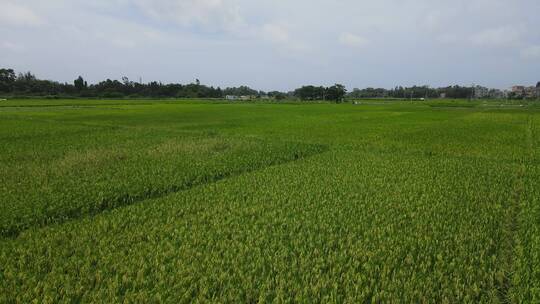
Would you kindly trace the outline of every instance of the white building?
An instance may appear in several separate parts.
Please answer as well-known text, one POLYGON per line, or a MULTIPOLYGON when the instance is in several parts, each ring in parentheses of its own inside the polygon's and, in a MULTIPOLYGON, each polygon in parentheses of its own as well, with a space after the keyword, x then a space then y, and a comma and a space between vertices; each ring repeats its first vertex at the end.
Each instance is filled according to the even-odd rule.
POLYGON ((479 99, 481 98, 485 98, 489 96, 489 89, 485 87, 481 86, 475 86, 474 89, 474 97, 479 99))
POLYGON ((490 98, 497 99, 501 99, 506 97, 505 92, 501 90, 497 89, 490 89, 489 92, 488 97, 490 98))
POLYGON ((525 97, 528 98, 535 98, 537 94, 537 88, 533 86, 530 86, 525 88, 525 97))
POLYGON ((511 92, 513 96, 513 97, 517 98, 521 98, 525 97, 525 86, 518 85, 511 87, 511 92))

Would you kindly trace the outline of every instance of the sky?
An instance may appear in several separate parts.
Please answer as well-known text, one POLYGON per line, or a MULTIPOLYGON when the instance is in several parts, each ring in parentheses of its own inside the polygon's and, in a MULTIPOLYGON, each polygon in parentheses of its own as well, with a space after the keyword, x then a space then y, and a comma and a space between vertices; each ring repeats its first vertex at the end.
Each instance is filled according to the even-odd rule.
POLYGON ((33 72, 38 78, 70 82, 80 75, 92 83, 106 79, 119 79, 124 76, 134 80, 188 83, 200 79, 201 83, 221 87, 247 85, 260 90, 290 90, 305 84, 322 85, 343 84, 350 88, 381 87, 390 88, 400 85, 429 85, 433 87, 456 84, 467 85, 475 84, 498 88, 506 88, 515 84, 535 85, 540 79, 540 1, 534 0, 222 0, 0 0, 0 67, 33 72))

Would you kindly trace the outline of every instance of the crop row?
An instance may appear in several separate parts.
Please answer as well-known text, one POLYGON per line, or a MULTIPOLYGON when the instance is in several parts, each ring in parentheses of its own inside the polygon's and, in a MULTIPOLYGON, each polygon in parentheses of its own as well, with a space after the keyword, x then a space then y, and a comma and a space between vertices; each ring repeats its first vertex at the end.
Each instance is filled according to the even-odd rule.
POLYGON ((199 301, 250 302, 258 301, 389 302, 496 302, 499 298, 498 288, 506 275, 501 262, 502 245, 506 236, 501 225, 505 218, 516 178, 516 165, 477 159, 466 162, 456 159, 365 153, 350 151, 331 151, 315 157, 266 169, 158 199, 147 201, 88 219, 26 233, 15 240, 4 240, 0 254, 4 280, 0 288, 5 300, 52 302, 68 300, 96 302, 105 301, 160 301, 186 302, 199 301))
POLYGON ((533 112, 477 109, 435 109, 419 106, 331 106, 191 105, 126 106, 123 110, 84 110, 20 114, 16 122, 0 121, 13 130, 0 129, 0 137, 10 145, 0 145, 0 185, 7 200, 0 205, 4 222, 24 223, 25 216, 35 221, 26 222, 27 227, 38 227, 49 204, 63 217, 73 212, 90 212, 106 197, 137 198, 139 202, 88 217, 75 214, 78 220, 68 221, 56 217, 52 222, 65 223, 26 230, 15 238, 0 238, 0 302, 172 302, 176 303, 211 302, 494 303, 533 303, 539 301, 540 241, 538 122, 533 112), (166 192, 175 183, 189 187, 167 196, 153 195, 153 189, 166 192), (326 151, 321 145, 293 143, 298 140, 332 147, 326 151), (50 124, 50 119, 63 122, 50 124))
POLYGON ((27 228, 61 222, 74 218, 92 214, 178 191, 240 173, 256 170, 266 166, 287 162, 322 151, 322 147, 282 142, 269 142, 253 139, 187 134, 166 134, 162 132, 123 130, 90 131, 86 134, 84 128, 82 133, 73 134, 69 133, 59 137, 47 136, 42 139, 13 138, 3 152, 4 164, 0 168, 0 183, 2 187, 0 194, 0 236, 12 236, 27 228))

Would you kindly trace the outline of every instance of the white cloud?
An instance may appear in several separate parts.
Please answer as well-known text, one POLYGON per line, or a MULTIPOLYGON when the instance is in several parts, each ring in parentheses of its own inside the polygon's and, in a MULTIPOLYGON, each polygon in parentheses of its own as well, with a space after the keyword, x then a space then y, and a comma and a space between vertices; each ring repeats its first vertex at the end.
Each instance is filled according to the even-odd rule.
POLYGON ((131 49, 136 47, 137 45, 138 44, 134 41, 129 39, 111 39, 110 42, 113 46, 120 48, 131 49))
POLYGON ((479 46, 492 47, 513 47, 519 45, 521 42, 522 37, 524 33, 522 26, 503 26, 484 30, 475 34, 470 37, 470 41, 474 44, 479 46))
POLYGON ((451 33, 445 33, 440 35, 435 38, 436 40, 437 41, 444 44, 454 44, 463 42, 463 39, 460 38, 459 35, 451 33))
POLYGON ((291 37, 291 33, 290 29, 286 26, 281 24, 264 24, 258 32, 253 38, 257 40, 259 35, 266 41, 270 42, 273 46, 286 53, 291 51, 296 53, 300 52, 304 52, 309 49, 307 45, 299 39, 291 37))
POLYGON ((8 41, 4 41, 0 43, 0 49, 2 49, 14 52, 18 52, 26 50, 25 49, 25 47, 19 44, 8 41))
POLYGON ((521 51, 521 56, 524 58, 532 58, 536 59, 536 58, 540 59, 540 45, 535 45, 537 46, 531 46, 526 48, 521 51))
POLYGON ((273 42, 278 43, 286 43, 290 41, 290 35, 288 30, 283 26, 275 24, 267 24, 262 27, 262 32, 265 38, 273 42))
POLYGON ((516 77, 535 78, 540 67, 540 60, 530 60, 521 65, 515 63, 524 58, 538 58, 539 36, 532 30, 540 27, 540 0, 379 0, 375 1, 333 0, 124 0, 0 0, 0 64, 20 70, 30 70, 52 79, 69 80, 81 73, 88 73, 89 80, 126 75, 166 81, 192 80, 194 74, 209 83, 234 85, 249 84, 262 89, 291 89, 305 83, 332 83, 338 80, 351 86, 391 86, 398 84, 428 83, 434 85, 452 83, 467 84, 474 80, 496 85, 515 81, 516 77), (370 69, 371 73, 362 73, 358 66, 370 69), (355 50, 362 50, 362 56, 356 56, 355 50), (494 62, 501 73, 494 73, 494 62))
POLYGON ((44 22, 39 16, 27 7, 4 0, 0 0, 0 24, 15 26, 35 26, 40 25, 44 22))
POLYGON ((339 37, 339 42, 343 45, 350 47, 354 47, 359 48, 365 47, 369 44, 369 40, 358 35, 346 32, 347 33, 342 33, 339 37))
POLYGON ((134 3, 143 13, 157 20, 163 21, 164 20, 174 22, 182 26, 201 26, 214 31, 234 31, 246 24, 240 13, 239 8, 235 1, 227 0, 163 0, 159 1, 149 0, 135 0, 134 3))
POLYGON ((448 19, 451 13, 447 11, 443 12, 438 10, 433 10, 435 11, 428 12, 423 20, 425 25, 428 30, 434 31, 439 30, 445 26, 448 19))

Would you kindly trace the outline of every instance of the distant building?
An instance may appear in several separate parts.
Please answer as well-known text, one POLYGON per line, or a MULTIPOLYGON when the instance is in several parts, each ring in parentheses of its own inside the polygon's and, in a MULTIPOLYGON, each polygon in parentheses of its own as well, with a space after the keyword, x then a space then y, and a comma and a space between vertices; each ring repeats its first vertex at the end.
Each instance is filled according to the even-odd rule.
POLYGON ((537 86, 523 86, 519 85, 517 86, 513 86, 511 89, 511 93, 512 97, 517 98, 526 98, 531 99, 536 98, 540 96, 539 91, 540 93, 539 88, 538 83, 537 86))
POLYGON ((529 86, 531 87, 526 87, 524 91, 524 96, 527 98, 536 98, 537 94, 537 88, 533 86, 529 86))
POLYGON ((536 86, 536 97, 539 98, 540 98, 540 82, 538 82, 536 86))
POLYGON ((525 86, 518 85, 511 87, 511 94, 516 98, 521 98, 525 97, 525 86))
POLYGON ((525 89, 525 86, 517 85, 511 88, 512 93, 523 93, 525 89))
POLYGON ((444 99, 445 97, 446 99, 447 94, 445 93, 441 93, 440 96, 440 98, 444 99))
POLYGON ((519 92, 524 90, 525 88, 525 86, 519 85, 514 85, 516 86, 512 86, 511 90, 513 91, 511 92, 519 92))
POLYGON ((226 94, 225 99, 231 101, 239 100, 243 101, 247 101, 251 100, 256 99, 257 96, 251 96, 247 95, 239 96, 231 95, 227 95, 226 94))
POLYGON ((486 98, 489 97, 489 89, 485 87, 481 86, 475 86, 474 89, 474 97, 478 99, 482 98, 486 98))
POLYGON ((489 98, 496 99, 501 99, 506 97, 505 92, 501 90, 497 89, 490 89, 488 95, 489 98))

